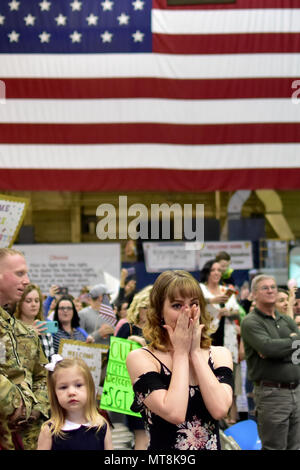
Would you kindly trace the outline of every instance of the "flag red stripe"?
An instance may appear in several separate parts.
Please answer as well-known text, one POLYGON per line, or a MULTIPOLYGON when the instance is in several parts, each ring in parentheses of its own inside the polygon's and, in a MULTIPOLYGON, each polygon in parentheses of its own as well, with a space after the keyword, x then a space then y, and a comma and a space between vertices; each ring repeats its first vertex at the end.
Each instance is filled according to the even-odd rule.
POLYGON ((18 79, 8 78, 2 78, 6 86, 6 99, 70 99, 149 98, 176 99, 208 99, 263 98, 290 98, 293 91, 292 84, 296 77, 284 78, 249 78, 217 79, 175 79, 153 78, 137 78, 81 79, 37 79, 22 78, 18 79))
POLYGON ((7 144, 63 144, 107 144, 152 143, 190 145, 204 145, 262 143, 300 143, 300 123, 272 123, 192 125, 148 123, 118 123, 116 124, 0 124, 0 144, 7 144))
POLYGON ((170 10, 177 9, 189 10, 196 9, 211 10, 244 9, 267 9, 265 8, 274 9, 280 9, 284 8, 293 9, 300 8, 300 0, 237 0, 233 3, 227 4, 201 4, 195 5, 191 4, 179 6, 173 6, 167 5, 167 0, 152 0, 153 8, 162 9, 166 9, 170 10))
POLYGON ((300 173, 300 168, 280 169, 205 170, 197 171, 153 169, 97 170, 17 170, 0 170, 0 185, 3 190, 44 191, 60 190, 67 191, 116 191, 120 194, 120 191, 174 191, 186 192, 191 191, 213 191, 217 190, 230 191, 247 188, 256 189, 273 189, 284 190, 299 189, 300 173))
POLYGON ((158 53, 173 54, 229 54, 260 53, 295 53, 300 51, 300 33, 250 33, 248 34, 237 34, 189 35, 153 34, 153 51, 158 53))

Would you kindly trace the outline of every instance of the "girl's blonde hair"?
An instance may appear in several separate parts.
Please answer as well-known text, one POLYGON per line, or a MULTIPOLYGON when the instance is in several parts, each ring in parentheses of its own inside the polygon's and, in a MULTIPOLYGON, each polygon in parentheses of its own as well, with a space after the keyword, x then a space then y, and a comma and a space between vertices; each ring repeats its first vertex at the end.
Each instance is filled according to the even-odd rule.
POLYGON ((200 313, 200 323, 204 325, 201 336, 201 347, 206 349, 210 347, 211 343, 211 338, 209 337, 211 318, 206 310, 205 305, 206 305, 202 291, 198 282, 190 273, 182 270, 176 270, 172 271, 164 271, 156 280, 150 294, 150 306, 147 317, 147 323, 143 330, 144 337, 150 342, 149 347, 166 352, 169 341, 168 333, 163 326, 164 322, 163 315, 163 309, 166 298, 172 303, 178 295, 185 297, 190 297, 199 301, 200 313))
POLYGON ((152 287, 152 285, 150 285, 145 287, 134 296, 132 301, 127 311, 127 319, 129 323, 138 324, 139 320, 139 316, 140 308, 146 307, 147 309, 150 305, 150 294, 152 287))
POLYGON ((43 297, 40 289, 38 285, 32 284, 28 284, 24 290, 24 291, 18 303, 17 304, 15 315, 16 318, 21 319, 22 313, 22 306, 28 294, 33 291, 36 290, 38 293, 40 304, 39 310, 35 318, 41 321, 45 320, 44 319, 43 312, 43 297))
POLYGON ((57 372, 73 367, 77 367, 82 374, 87 388, 87 403, 84 412, 85 418, 90 424, 89 428, 93 427, 97 427, 97 433, 106 422, 106 421, 97 409, 96 402, 96 397, 94 381, 86 362, 79 358, 66 358, 56 363, 56 365, 53 372, 48 371, 48 376, 47 380, 49 400, 51 409, 51 418, 42 425, 42 429, 50 424, 50 430, 52 435, 57 436, 64 437, 64 434, 62 430, 66 417, 66 412, 60 405, 57 398, 55 390, 57 372))

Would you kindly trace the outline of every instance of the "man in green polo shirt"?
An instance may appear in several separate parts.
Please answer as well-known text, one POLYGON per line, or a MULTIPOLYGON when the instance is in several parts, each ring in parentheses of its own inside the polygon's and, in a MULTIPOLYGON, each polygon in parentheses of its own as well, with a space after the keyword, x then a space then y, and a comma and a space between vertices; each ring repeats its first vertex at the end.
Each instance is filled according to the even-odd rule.
POLYGON ((254 392, 258 430, 262 445, 262 450, 295 450, 300 449, 300 366, 299 361, 295 360, 296 354, 293 355, 300 339, 300 331, 293 319, 286 315, 280 314, 275 310, 275 304, 277 293, 277 286, 274 278, 267 275, 258 275, 253 279, 251 287, 253 298, 256 303, 255 309, 244 318, 241 327, 241 332, 244 343, 249 378, 254 384, 254 392))

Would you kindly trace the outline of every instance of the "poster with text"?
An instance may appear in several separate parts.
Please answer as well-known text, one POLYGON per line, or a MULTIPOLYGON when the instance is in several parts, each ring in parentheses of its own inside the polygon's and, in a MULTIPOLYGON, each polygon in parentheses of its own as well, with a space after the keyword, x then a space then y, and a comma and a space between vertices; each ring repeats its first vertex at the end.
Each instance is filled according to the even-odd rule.
POLYGON ((112 293, 112 299, 117 295, 119 287, 120 269, 120 243, 83 243, 77 244, 47 244, 25 245, 16 245, 16 248, 20 250, 24 253, 29 270, 29 276, 31 281, 39 286, 44 294, 48 294, 51 285, 57 285, 60 287, 67 287, 70 294, 74 296, 78 296, 82 287, 85 286, 91 287, 100 283, 104 283, 112 293))
POLYGON ((0 194, 0 248, 7 248, 12 246, 17 237, 23 222, 28 204, 28 199, 15 197, 0 194))
POLYGON ((100 386, 101 373, 102 369, 103 355, 107 355, 108 347, 107 345, 90 343, 85 343, 80 341, 61 339, 58 353, 64 358, 72 359, 75 358, 79 358, 85 361, 89 368, 93 378, 97 395, 100 396, 103 389, 100 386))
POLYGON ((109 357, 100 405, 101 409, 113 411, 118 413, 141 417, 141 414, 132 412, 130 408, 134 399, 134 394, 129 374, 126 365, 126 359, 129 352, 133 350, 141 347, 141 345, 133 341, 116 337, 111 337, 109 357))

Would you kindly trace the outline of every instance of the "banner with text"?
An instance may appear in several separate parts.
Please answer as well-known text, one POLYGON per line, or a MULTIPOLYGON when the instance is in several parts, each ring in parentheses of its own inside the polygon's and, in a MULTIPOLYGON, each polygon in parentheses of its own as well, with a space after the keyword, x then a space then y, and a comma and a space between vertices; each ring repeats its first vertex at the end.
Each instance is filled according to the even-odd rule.
POLYGON ((105 283, 112 292, 112 297, 117 295, 119 287, 120 267, 120 243, 92 243, 80 244, 50 244, 28 245, 16 245, 16 248, 22 251, 25 255, 29 270, 30 281, 40 286, 43 293, 48 293, 51 285, 57 285, 61 287, 68 287, 69 293, 75 296, 79 295, 80 289, 84 286, 92 286, 99 283, 105 283))
POLYGON ((102 392, 102 387, 100 387, 101 374, 102 370, 102 363, 105 355, 106 356, 109 348, 107 345, 101 344, 85 343, 80 341, 61 339, 59 346, 59 354, 64 358, 72 359, 75 358, 79 358, 85 361, 89 368, 93 378, 97 395, 100 396, 102 392))
POLYGON ((0 248, 7 248, 12 246, 14 242, 17 237, 25 216, 26 210, 29 202, 28 199, 9 196, 0 194, 0 248))
POLYGON ((126 365, 126 359, 129 352, 133 350, 141 347, 141 345, 133 341, 116 337, 111 337, 109 357, 107 368, 106 377, 104 382, 100 405, 101 409, 105 409, 119 413, 135 416, 142 416, 138 413, 134 413, 129 409, 134 399, 134 394, 129 374, 126 365))
POLYGON ((188 271, 196 271, 202 268, 205 263, 209 260, 214 259, 218 252, 225 251, 231 256, 231 268, 241 270, 253 269, 252 245, 251 241, 239 241, 217 242, 216 241, 203 243, 195 242, 147 242, 143 243, 145 262, 147 272, 161 272, 170 269, 182 269, 188 271))
POLYGON ((225 251, 230 255, 231 259, 231 268, 238 270, 248 270, 253 268, 252 241, 222 241, 218 242, 212 241, 214 242, 206 242, 202 250, 197 252, 198 263, 198 269, 202 269, 202 268, 207 261, 214 259, 217 254, 221 251, 225 251))

